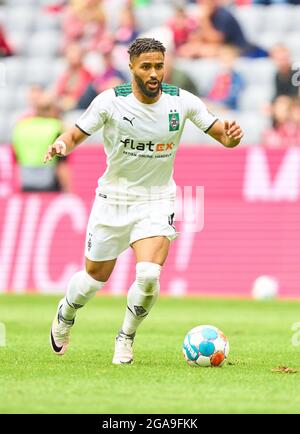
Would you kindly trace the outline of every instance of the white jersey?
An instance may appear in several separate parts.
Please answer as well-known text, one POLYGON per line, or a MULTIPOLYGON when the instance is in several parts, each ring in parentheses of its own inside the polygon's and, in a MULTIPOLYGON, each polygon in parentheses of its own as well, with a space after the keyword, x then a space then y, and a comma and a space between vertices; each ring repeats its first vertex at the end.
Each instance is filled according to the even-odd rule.
POLYGON ((76 124, 84 133, 91 135, 98 130, 103 127, 104 148, 107 158, 107 168, 104 174, 98 180, 97 194, 111 203, 134 203, 138 201, 144 201, 162 199, 173 199, 176 195, 176 185, 173 179, 173 167, 175 157, 186 119, 190 119, 195 125, 205 132, 217 121, 216 117, 208 111, 204 103, 196 96, 184 90, 171 85, 163 84, 161 97, 157 102, 150 104, 145 104, 139 101, 133 94, 131 84, 125 84, 105 91, 98 95, 79 119, 76 124))

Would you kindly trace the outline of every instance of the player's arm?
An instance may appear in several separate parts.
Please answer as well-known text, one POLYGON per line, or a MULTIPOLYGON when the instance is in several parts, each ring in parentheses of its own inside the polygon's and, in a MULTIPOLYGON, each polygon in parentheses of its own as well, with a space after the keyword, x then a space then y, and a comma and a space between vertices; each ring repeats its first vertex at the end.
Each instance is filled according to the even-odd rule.
POLYGON ((241 127, 234 121, 229 121, 225 120, 224 123, 219 120, 217 120, 207 132, 209 135, 226 147, 232 148, 238 145, 243 137, 243 133, 241 127))
POLYGON ((108 89, 97 96, 90 105, 80 117, 74 126, 57 138, 54 144, 49 147, 44 159, 44 162, 50 161, 55 155, 59 156, 63 156, 67 155, 74 150, 74 148, 99 129, 101 129, 107 120, 110 114, 112 98, 113 99, 115 95, 114 89, 108 89))
POLYGON ((48 147, 48 150, 44 158, 44 163, 51 161, 54 156, 58 156, 60 157, 65 156, 72 152, 74 148, 86 139, 89 135, 84 133, 83 131, 76 126, 74 126, 59 136, 53 144, 48 147))
POLYGON ((197 97, 189 92, 181 89, 181 96, 186 112, 186 117, 190 120, 200 129, 212 137, 226 147, 234 147, 238 145, 243 135, 241 128, 235 121, 227 121, 221 122, 214 114, 210 112, 200 98, 197 97))

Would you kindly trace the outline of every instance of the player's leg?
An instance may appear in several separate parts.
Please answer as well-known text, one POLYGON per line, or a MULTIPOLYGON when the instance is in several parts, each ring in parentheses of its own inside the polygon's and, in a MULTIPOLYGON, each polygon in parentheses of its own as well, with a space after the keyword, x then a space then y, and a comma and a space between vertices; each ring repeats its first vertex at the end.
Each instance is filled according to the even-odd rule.
POLYGON ((121 329, 128 335, 135 333, 136 329, 149 313, 158 297, 160 288, 159 283, 161 269, 167 257, 169 249, 170 243, 169 239, 164 236, 157 236, 138 240, 132 244, 136 259, 136 279, 128 291, 127 302, 127 309, 124 321, 121 329))
POLYGON ((132 363, 133 359, 132 345, 136 330, 149 313, 158 297, 160 288, 159 281, 161 269, 167 257, 169 249, 170 242, 168 238, 164 236, 155 236, 135 241, 132 245, 136 259, 136 279, 129 289, 127 297, 127 307, 123 324, 116 340, 115 355, 114 353, 113 364, 132 363))
POLYGON ((78 272, 73 275, 68 283, 66 295, 59 303, 56 315, 53 322, 51 330, 51 345, 54 352, 59 355, 63 355, 67 348, 69 341, 71 327, 73 326, 77 309, 81 308, 95 295, 97 291, 101 289, 109 278, 116 262, 116 259, 105 261, 92 261, 86 258, 85 265, 85 269, 78 272))
POLYGON ((62 316, 67 320, 73 320, 76 314, 76 310, 83 307, 96 293, 96 292, 102 288, 109 278, 112 272, 116 262, 116 259, 105 261, 93 261, 87 258, 85 260, 85 269, 80 271, 73 275, 69 282, 66 295, 65 295, 61 311, 62 316))
POLYGON ((56 354, 64 354, 69 338, 70 330, 74 323, 74 320, 77 310, 85 305, 105 284, 112 272, 117 258, 122 251, 128 247, 129 237, 127 226, 114 226, 114 215, 117 215, 118 210, 100 199, 96 198, 91 211, 86 232, 85 247, 85 265, 84 269, 73 275, 68 284, 66 295, 59 304, 58 308, 58 312, 52 326, 51 337, 51 341, 52 347, 56 354), (55 347, 56 341, 60 343, 55 347))

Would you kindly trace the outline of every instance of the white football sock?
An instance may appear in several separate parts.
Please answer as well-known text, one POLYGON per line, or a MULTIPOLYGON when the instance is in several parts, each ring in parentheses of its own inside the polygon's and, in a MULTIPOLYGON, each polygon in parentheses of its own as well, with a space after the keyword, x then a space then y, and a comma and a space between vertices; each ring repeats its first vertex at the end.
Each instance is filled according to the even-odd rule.
POLYGON ((83 270, 73 275, 69 282, 67 289, 66 295, 64 298, 62 307, 61 312, 62 316, 67 320, 72 320, 76 314, 76 310, 82 307, 95 295, 97 291, 101 289, 106 282, 97 281, 92 277, 84 270, 83 270))
POLYGON ((159 280, 161 269, 160 265, 150 262, 140 262, 136 264, 136 279, 128 291, 127 300, 127 307, 123 324, 121 329, 126 335, 130 335, 134 334, 137 328, 149 313, 155 302, 159 294, 160 287, 159 284, 159 280))

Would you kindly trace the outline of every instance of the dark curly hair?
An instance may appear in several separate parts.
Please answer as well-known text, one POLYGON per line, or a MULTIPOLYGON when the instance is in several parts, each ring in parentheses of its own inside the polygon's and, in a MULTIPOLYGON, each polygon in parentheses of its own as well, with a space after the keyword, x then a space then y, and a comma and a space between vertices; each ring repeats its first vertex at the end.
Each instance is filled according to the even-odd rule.
POLYGON ((142 53, 147 52, 156 52, 156 51, 160 52, 164 55, 166 49, 163 44, 159 41, 154 39, 155 38, 137 38, 131 45, 128 50, 129 55, 131 61, 133 57, 137 57, 141 55, 142 53))

